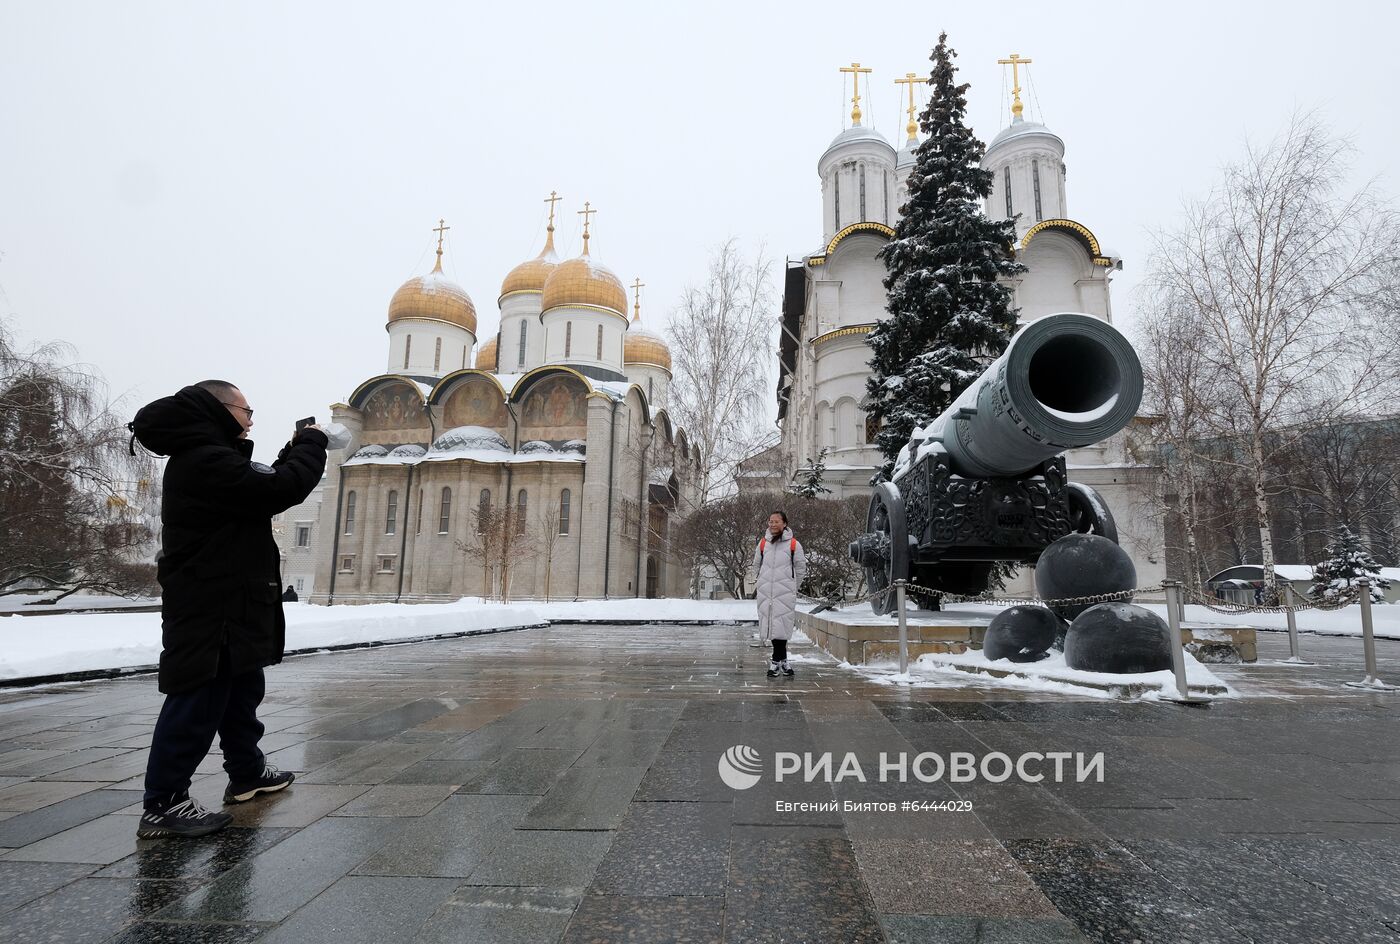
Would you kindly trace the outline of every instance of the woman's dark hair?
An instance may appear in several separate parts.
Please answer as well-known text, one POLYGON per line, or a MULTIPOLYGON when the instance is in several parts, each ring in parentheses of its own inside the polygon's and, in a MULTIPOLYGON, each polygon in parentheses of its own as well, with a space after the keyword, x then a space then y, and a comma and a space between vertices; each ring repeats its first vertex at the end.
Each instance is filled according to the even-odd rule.
POLYGON ((788 518, 785 512, 781 510, 775 510, 770 513, 770 517, 775 514, 781 517, 785 525, 788 524, 788 518))

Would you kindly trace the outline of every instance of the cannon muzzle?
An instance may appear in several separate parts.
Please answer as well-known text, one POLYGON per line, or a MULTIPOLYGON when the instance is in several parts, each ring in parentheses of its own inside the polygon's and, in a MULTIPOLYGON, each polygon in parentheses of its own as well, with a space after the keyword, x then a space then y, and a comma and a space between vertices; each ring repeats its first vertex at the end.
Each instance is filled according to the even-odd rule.
POLYGON ((952 472, 971 478, 1019 476, 1063 451, 1099 443, 1125 428, 1135 415, 1143 392, 1141 364, 1127 339, 1104 320, 1081 314, 1054 314, 1034 320, 1016 333, 1006 351, 933 423, 913 435, 896 463, 895 479, 929 450, 944 449, 952 472))

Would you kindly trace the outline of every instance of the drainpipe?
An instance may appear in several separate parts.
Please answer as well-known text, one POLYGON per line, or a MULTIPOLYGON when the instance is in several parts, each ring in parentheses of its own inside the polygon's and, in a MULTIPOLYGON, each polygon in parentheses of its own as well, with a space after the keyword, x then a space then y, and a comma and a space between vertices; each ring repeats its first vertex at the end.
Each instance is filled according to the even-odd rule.
POLYGON ((327 605, 333 605, 338 565, 338 555, 339 539, 341 532, 341 521, 345 483, 345 474, 343 464, 339 470, 337 501, 333 531, 332 566, 330 572, 330 579, 327 605))
POLYGON ((396 603, 400 602, 403 589, 406 560, 407 526, 409 519, 408 511, 412 501, 412 483, 414 476, 415 464, 408 464, 405 491, 405 500, 403 506, 405 510, 401 527, 401 548, 399 558, 399 565, 398 584, 395 601, 396 603))
POLYGON ((612 405, 612 412, 610 420, 610 443, 607 481, 608 485, 608 494, 605 539, 604 590, 603 599, 609 599, 610 563, 610 550, 611 542, 613 506, 613 491, 612 476, 614 469, 614 460, 616 433, 615 427, 616 415, 619 402, 615 400, 612 405))

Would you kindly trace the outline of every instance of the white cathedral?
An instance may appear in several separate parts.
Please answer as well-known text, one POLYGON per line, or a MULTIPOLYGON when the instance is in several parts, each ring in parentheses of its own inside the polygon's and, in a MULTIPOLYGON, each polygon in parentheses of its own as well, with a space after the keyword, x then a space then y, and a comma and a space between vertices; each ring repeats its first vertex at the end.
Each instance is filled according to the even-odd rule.
MULTIPOLYGON (((912 79, 896 80, 911 89, 905 142, 898 151, 881 133, 862 124, 857 84, 850 125, 839 133, 817 161, 823 204, 822 246, 787 265, 782 306, 778 389, 779 445, 740 464, 739 488, 780 491, 789 486, 823 449, 827 450, 825 483, 835 497, 869 494, 869 478, 884 461, 863 408, 870 355, 865 335, 886 316, 885 265, 876 254, 893 238, 918 143, 912 79)), ((1014 55, 1007 62, 1017 69, 1010 123, 988 145, 981 165, 995 176, 984 211, 993 219, 1016 219, 1016 259, 1027 268, 1011 285, 1021 325, 1052 312, 1081 312, 1113 322, 1110 280, 1123 261, 1104 248, 1089 227, 1069 216, 1063 140, 1044 125, 1024 119, 1018 67, 1029 61, 1014 55)), ((1093 486, 1111 507, 1122 543, 1135 562, 1140 586, 1165 578, 1164 541, 1160 519, 1153 513, 1153 469, 1129 456, 1132 427, 1109 441, 1067 454, 1069 478, 1093 486)), ((856 64, 842 72, 867 73, 856 64)))

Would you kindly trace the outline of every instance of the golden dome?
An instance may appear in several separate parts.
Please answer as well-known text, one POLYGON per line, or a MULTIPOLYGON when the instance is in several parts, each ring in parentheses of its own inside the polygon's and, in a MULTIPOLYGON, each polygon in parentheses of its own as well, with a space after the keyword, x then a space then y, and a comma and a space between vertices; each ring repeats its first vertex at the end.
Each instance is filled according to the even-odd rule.
POLYGON ((475 334, 477 326, 477 318, 474 304, 462 288, 444 276, 441 264, 442 251, 439 247, 437 262, 430 274, 410 279, 394 293, 389 306, 388 321, 392 323, 404 319, 418 319, 439 321, 458 325, 475 334))
POLYGON ((618 277, 607 268, 592 261, 585 252, 583 256, 560 263, 548 277, 543 285, 542 312, 553 308, 574 305, 590 306, 610 310, 624 316, 627 305, 626 292, 618 277))
POLYGON ((626 334, 624 342, 624 366, 653 365, 662 367, 669 372, 672 370, 672 361, 668 345, 661 337, 641 327, 637 321, 633 321, 626 334))
POLYGON ((476 355, 474 365, 477 370, 495 371, 498 365, 497 348, 497 336, 493 334, 480 346, 476 355))
POLYGON ((555 253, 553 238, 553 229, 552 224, 548 231, 546 244, 540 255, 517 266, 509 272, 502 284, 499 298, 519 292, 542 292, 547 278, 558 267, 558 259, 555 253))

